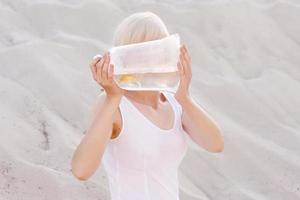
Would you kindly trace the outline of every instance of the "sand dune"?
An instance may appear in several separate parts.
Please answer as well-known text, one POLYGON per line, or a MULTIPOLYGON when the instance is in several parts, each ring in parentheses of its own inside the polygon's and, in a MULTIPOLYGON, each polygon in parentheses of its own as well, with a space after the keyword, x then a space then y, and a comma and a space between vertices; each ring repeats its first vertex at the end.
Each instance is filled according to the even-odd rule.
POLYGON ((1 129, 0 152, 0 200, 50 200, 109 199, 107 179, 101 166, 89 181, 81 182, 72 177, 70 170, 70 159, 85 130, 88 113, 100 89, 92 79, 88 65, 94 55, 105 50, 111 46, 112 33, 119 22, 126 16, 134 12, 149 10, 159 14, 164 20, 172 33, 179 33, 190 50, 193 62, 193 77, 191 90, 196 101, 212 114, 222 127, 225 140, 225 151, 221 154, 213 154, 206 152, 190 140, 190 147, 180 169, 180 195, 182 200, 292 200, 300 199, 300 41, 300 2, 296 0, 260 0, 244 1, 210 0, 160 1, 114 0, 110 1, 98 0, 58 0, 54 1, 28 0, 0 0, 0 125, 1 129))

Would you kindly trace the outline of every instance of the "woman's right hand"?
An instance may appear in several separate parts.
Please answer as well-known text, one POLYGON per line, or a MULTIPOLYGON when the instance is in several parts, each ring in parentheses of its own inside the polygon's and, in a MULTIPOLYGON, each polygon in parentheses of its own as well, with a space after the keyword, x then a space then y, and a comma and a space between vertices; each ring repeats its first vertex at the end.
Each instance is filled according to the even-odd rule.
POLYGON ((113 78, 114 69, 114 65, 110 63, 110 57, 109 52, 102 57, 95 57, 90 64, 90 68, 92 72, 93 78, 105 91, 108 98, 121 98, 124 93, 124 89, 120 88, 117 84, 113 78))

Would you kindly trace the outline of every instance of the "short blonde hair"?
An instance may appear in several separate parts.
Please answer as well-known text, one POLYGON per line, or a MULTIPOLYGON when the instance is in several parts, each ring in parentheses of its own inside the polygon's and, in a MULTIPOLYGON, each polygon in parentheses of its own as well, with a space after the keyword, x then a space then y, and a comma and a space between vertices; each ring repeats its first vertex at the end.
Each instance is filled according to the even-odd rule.
POLYGON ((117 46, 129 44, 142 42, 154 40, 163 38, 169 36, 169 33, 166 26, 160 17, 155 14, 151 12, 147 11, 148 12, 141 12, 135 13, 129 16, 122 21, 117 28, 114 34, 113 41, 114 46, 117 46))

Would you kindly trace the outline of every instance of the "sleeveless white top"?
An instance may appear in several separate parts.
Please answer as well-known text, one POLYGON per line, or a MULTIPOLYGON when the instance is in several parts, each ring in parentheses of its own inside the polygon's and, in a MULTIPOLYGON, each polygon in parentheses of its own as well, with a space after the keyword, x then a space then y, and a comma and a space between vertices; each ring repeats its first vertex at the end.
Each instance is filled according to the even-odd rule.
POLYGON ((181 116, 182 110, 181 106, 174 97, 173 93, 167 92, 162 92, 172 107, 174 116, 173 127, 167 130, 158 127, 141 113, 129 99, 123 96, 119 106, 123 123, 121 131, 117 138, 110 139, 105 149, 102 160, 103 166, 108 176, 111 200, 179 200, 179 190, 177 169, 186 152, 188 147, 181 121, 181 116))

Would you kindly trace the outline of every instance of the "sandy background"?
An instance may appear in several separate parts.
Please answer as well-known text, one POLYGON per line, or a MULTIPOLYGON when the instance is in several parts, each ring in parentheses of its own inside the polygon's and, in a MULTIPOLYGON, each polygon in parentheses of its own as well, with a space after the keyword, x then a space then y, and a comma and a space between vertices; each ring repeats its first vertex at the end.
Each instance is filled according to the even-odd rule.
POLYGON ((100 89, 91 77, 88 64, 93 56, 111 46, 112 33, 117 25, 123 18, 136 11, 152 11, 160 15, 167 25, 171 33, 178 32, 190 49, 193 62, 193 77, 191 91, 194 97, 219 123, 223 130, 225 141, 225 151, 221 154, 208 153, 190 141, 190 148, 180 168, 180 196, 182 200, 300 200, 300 0, 187 0, 183 1, 127 0, 0 0, 0 200, 109 200, 108 181, 101 166, 97 172, 88 182, 80 182, 71 176, 70 161, 73 151, 83 135, 89 111, 100 89))

